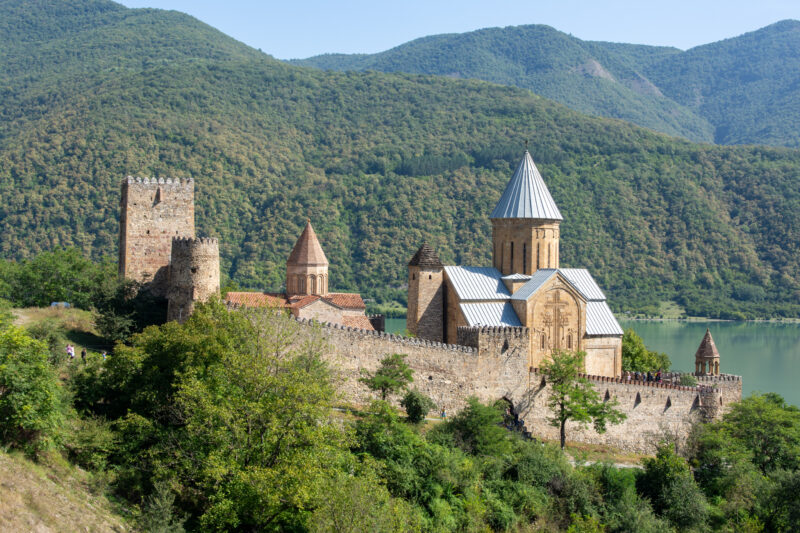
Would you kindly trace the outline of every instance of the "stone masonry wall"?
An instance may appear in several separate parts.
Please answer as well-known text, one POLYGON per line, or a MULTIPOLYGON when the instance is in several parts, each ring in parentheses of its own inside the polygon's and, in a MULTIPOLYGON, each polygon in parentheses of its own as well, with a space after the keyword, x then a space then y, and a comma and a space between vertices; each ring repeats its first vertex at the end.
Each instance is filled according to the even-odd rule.
MULTIPOLYGON (((459 339, 475 346, 451 345, 334 325, 324 325, 321 330, 331 348, 325 358, 339 371, 340 390, 346 402, 365 406, 376 396, 358 381, 362 370, 373 372, 385 356, 394 353, 407 354, 406 361, 414 371, 414 387, 433 399, 439 410, 445 409, 449 415, 458 412, 471 395, 485 402, 504 398, 510 401, 528 431, 538 438, 558 440, 558 429, 549 424, 550 411, 546 404, 550 389, 537 369, 529 370, 526 348, 527 328, 508 328, 508 332, 488 331, 501 328, 459 328, 459 339)), ((740 376, 722 375, 718 377, 698 377, 699 387, 683 387, 669 382, 649 383, 597 376, 587 376, 604 399, 616 398, 627 419, 620 425, 612 426, 603 434, 571 424, 567 428, 567 440, 607 445, 640 453, 652 453, 659 440, 665 436, 684 440, 694 421, 719 417, 730 402, 741 400, 741 380, 740 376)), ((300 324, 312 323, 301 319, 300 324)))
POLYGON ((217 239, 211 238, 173 238, 171 246, 171 262, 169 268, 169 281, 167 294, 168 300, 168 320, 185 321, 192 313, 195 303, 208 300, 212 295, 219 294, 220 288, 219 247, 217 239))
POLYGON ((195 237, 194 210, 194 182, 191 178, 185 181, 160 178, 134 178, 130 176, 122 181, 121 192, 119 258, 119 276, 150 284, 149 288, 156 296, 166 296, 172 237, 195 237))

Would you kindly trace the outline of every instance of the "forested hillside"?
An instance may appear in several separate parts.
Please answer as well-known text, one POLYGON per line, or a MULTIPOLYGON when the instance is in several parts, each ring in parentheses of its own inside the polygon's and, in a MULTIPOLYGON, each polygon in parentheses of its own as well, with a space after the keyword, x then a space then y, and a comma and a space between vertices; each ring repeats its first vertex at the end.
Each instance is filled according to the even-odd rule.
POLYGON ((129 174, 195 178, 199 233, 220 237, 224 273, 243 286, 276 290, 282 285, 284 262, 307 216, 311 218, 331 264, 331 289, 358 290, 380 302, 405 301, 406 263, 423 240, 429 242, 447 263, 485 264, 489 263, 490 212, 519 159, 526 139, 562 213, 562 264, 589 268, 608 292, 611 305, 618 309, 646 309, 660 300, 675 299, 691 313, 712 316, 800 315, 797 240, 800 231, 799 152, 776 148, 736 148, 689 144, 614 120, 590 118, 521 89, 479 82, 406 74, 324 72, 285 64, 244 46, 183 14, 153 10, 131 10, 106 1, 0 1, 0 232, 0 256, 20 259, 54 247, 76 246, 97 258, 116 255, 120 179, 129 174))
POLYGON ((673 48, 602 42, 584 41, 546 26, 536 25, 486 29, 462 34, 437 35, 418 39, 381 53, 369 55, 330 54, 294 61, 298 64, 336 70, 407 72, 479 79, 526 88, 582 112, 626 120, 658 131, 692 140, 729 144, 762 144, 797 147, 800 143, 800 22, 787 20, 741 36, 683 51, 673 48))

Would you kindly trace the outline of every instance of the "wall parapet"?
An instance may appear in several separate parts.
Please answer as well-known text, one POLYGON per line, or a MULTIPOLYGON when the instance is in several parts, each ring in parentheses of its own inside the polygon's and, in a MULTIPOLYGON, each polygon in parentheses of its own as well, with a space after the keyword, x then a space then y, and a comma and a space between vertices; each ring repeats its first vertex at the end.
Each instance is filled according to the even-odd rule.
POLYGON ((193 186, 194 182, 193 178, 171 178, 141 177, 137 176, 135 177, 130 175, 123 179, 123 183, 131 184, 135 184, 139 186, 163 186, 167 185, 176 187, 181 186, 186 187, 193 186))

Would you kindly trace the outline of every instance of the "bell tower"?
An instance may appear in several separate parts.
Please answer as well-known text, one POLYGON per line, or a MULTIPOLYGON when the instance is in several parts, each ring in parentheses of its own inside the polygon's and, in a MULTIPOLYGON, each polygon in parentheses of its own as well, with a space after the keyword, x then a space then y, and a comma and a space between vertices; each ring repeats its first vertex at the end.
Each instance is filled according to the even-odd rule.
POLYGON ((526 149, 523 158, 490 216, 493 228, 493 264, 503 275, 518 274, 531 275, 538 269, 559 269, 559 253, 560 223, 563 219, 529 152, 526 149))

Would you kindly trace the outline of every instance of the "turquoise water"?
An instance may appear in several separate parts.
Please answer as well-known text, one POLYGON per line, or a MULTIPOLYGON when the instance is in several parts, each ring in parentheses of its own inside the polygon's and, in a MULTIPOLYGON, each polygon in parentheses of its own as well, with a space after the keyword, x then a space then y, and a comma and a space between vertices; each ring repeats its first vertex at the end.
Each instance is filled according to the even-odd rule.
MULTIPOLYGON (((708 326, 720 353, 721 372, 743 376, 743 389, 745 395, 755 391, 764 392, 775 392, 783 396, 790 403, 800 406, 800 324, 739 322, 619 321, 624 329, 633 328, 643 339, 649 349, 667 353, 671 357, 673 370, 692 372, 694 368, 694 355, 708 326)), ((388 332, 402 332, 405 328, 405 319, 387 319, 386 326, 388 332)))

